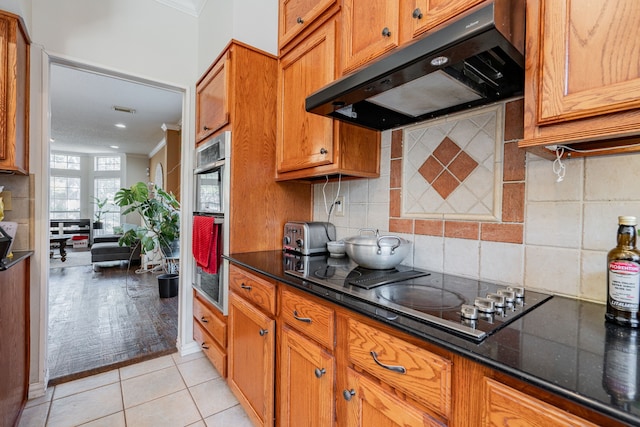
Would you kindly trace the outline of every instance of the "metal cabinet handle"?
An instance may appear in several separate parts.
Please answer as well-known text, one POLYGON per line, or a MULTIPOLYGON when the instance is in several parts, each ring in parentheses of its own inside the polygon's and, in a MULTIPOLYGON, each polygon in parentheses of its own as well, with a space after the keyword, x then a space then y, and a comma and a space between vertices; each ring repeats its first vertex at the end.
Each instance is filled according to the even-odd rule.
POLYGON ((326 369, 324 368, 316 368, 314 372, 314 373, 317 378, 321 378, 326 372, 326 369))
POLYGON ((324 154, 323 155, 328 153, 328 152, 325 148, 321 148, 320 150, 320 154, 324 154))
POLYGON ((241 283, 241 288, 247 290, 247 291, 251 291, 252 290, 252 286, 245 285, 244 283, 245 282, 241 283))
POLYGON ((301 317, 299 315, 297 311, 298 310, 294 310, 293 315, 295 319, 301 322, 309 323, 313 322, 311 318, 301 317))
POLYGON ((266 329, 260 329, 259 331, 259 335, 261 336, 265 336, 268 332, 268 330, 266 329))
POLYGON ((413 18, 418 19, 422 19, 423 17, 423 15, 420 9, 418 8, 417 8, 413 11, 412 16, 413 18))
POLYGON ((201 348, 205 349, 209 349, 209 346, 205 344, 207 343, 203 342, 201 344, 201 348))
POLYGON ((391 35, 391 33, 389 29, 387 28, 389 27, 385 27, 382 31, 382 36, 386 37, 390 37, 391 35))
POLYGON ((208 323, 208 321, 203 315, 200 320, 202 323, 208 323))
POLYGON ((377 357, 378 356, 376 352, 372 351, 370 353, 374 361, 380 366, 386 369, 403 374, 406 374, 406 368, 402 366, 396 365, 387 365, 380 362, 377 357))
POLYGON ((205 126, 203 126, 203 130, 206 131, 211 130, 209 127, 205 126))
POLYGON ((304 22, 304 21, 301 17, 297 17, 296 22, 299 24, 303 24, 304 22))
POLYGON ((344 390, 342 394, 343 394, 343 396, 346 401, 350 401, 351 399, 356 393, 354 389, 350 389, 352 390, 344 390))

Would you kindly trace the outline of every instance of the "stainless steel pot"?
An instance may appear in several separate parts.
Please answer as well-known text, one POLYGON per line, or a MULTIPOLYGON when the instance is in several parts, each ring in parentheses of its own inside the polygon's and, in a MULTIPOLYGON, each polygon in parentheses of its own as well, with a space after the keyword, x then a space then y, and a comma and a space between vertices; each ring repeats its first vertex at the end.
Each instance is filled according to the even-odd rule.
POLYGON ((400 264, 410 251, 412 243, 405 239, 391 235, 380 236, 376 230, 370 229, 361 229, 358 236, 354 236, 344 239, 346 254, 357 264, 362 267, 372 269, 390 269, 400 264), (374 233, 371 235, 363 235, 363 232, 369 232, 374 233))

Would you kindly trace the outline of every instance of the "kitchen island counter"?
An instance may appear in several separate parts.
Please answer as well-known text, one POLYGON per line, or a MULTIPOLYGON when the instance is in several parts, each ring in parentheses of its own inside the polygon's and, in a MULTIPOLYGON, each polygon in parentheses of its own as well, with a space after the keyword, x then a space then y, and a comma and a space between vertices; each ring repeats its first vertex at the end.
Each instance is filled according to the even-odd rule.
POLYGON ((616 327, 611 328, 605 324, 604 315, 606 309, 604 305, 556 296, 479 343, 454 335, 449 332, 418 322, 403 322, 391 321, 383 317, 374 315, 366 302, 346 301, 334 297, 334 293, 285 273, 283 254, 280 250, 248 253, 231 254, 228 258, 231 262, 286 284, 346 307, 455 353, 526 382, 625 423, 640 426, 640 396, 636 396, 634 400, 623 402, 614 399, 612 390, 638 392, 638 372, 635 366, 619 366, 611 355, 623 356, 625 360, 637 361, 638 347, 635 341, 625 340, 620 333, 627 330, 616 327))

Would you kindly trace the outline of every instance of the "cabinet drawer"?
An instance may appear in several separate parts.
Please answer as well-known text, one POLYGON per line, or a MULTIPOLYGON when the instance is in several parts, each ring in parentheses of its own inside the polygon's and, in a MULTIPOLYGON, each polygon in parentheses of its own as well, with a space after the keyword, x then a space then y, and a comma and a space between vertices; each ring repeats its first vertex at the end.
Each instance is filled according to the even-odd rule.
POLYGON ((227 326, 225 322, 216 316, 213 311, 214 309, 196 293, 196 297, 194 298, 193 311, 193 317, 200 325, 204 329, 215 339, 220 347, 226 348, 227 342, 227 326))
POLYGON ((404 392, 413 399, 447 418, 450 417, 451 383, 451 362, 447 359, 415 346, 407 342, 380 331, 373 327, 349 318, 348 329, 348 351, 349 361, 368 372, 382 381, 404 392))
POLYGON ((335 328, 335 315, 334 310, 312 301, 302 296, 287 290, 283 290, 281 302, 281 318, 288 324, 299 331, 304 333, 326 347, 333 348, 334 344, 335 328))
POLYGON ((193 332, 194 340, 198 343, 218 372, 223 378, 227 378, 227 373, 226 369, 227 365, 227 356, 224 349, 220 348, 215 341, 206 331, 198 321, 194 320, 193 325, 193 332))
POLYGON ((270 314, 275 315, 276 297, 275 288, 275 284, 245 271, 233 265, 230 265, 229 274, 229 285, 231 290, 265 311, 270 314))

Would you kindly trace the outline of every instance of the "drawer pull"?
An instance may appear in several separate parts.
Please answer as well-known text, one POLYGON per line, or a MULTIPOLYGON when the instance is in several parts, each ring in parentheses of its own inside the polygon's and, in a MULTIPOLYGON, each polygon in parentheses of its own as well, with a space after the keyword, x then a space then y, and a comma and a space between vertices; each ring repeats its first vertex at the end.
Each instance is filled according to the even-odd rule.
POLYGON ((296 22, 299 24, 303 24, 304 22, 304 21, 301 17, 297 17, 296 22))
POLYGON ((382 36, 385 37, 390 37, 391 35, 391 33, 388 27, 385 27, 382 31, 382 36))
POLYGON ((201 348, 206 350, 209 349, 209 346, 205 344, 207 343, 203 342, 202 341, 201 348))
POLYGON ((268 332, 268 330, 266 329, 260 329, 259 331, 259 335, 261 336, 265 336, 268 332))
POLYGON ((252 290, 252 286, 246 285, 243 283, 245 282, 241 283, 241 288, 247 290, 247 291, 251 291, 252 290))
POLYGON ((212 129, 206 126, 203 126, 203 130, 206 131, 210 130, 212 129))
POLYGON ((420 9, 418 8, 417 8, 413 11, 412 16, 415 19, 422 19, 423 17, 423 15, 420 9))
POLYGON ((200 319, 201 322, 204 323, 208 323, 208 321, 205 316, 202 316, 200 319))
POLYGON ((301 322, 310 323, 312 323, 312 319, 310 318, 304 317, 300 317, 296 309, 293 313, 295 319, 301 322))
POLYGON ((316 368, 314 372, 314 373, 317 378, 321 378, 326 372, 326 369, 324 368, 316 368))
POLYGON ((342 394, 343 394, 343 396, 346 401, 350 401, 351 399, 356 393, 354 389, 350 389, 352 390, 344 390, 342 394))
POLYGON ((396 365, 387 365, 380 362, 377 357, 378 356, 376 352, 372 351, 370 353, 374 361, 380 366, 386 369, 403 374, 406 374, 406 368, 402 366, 396 365))

